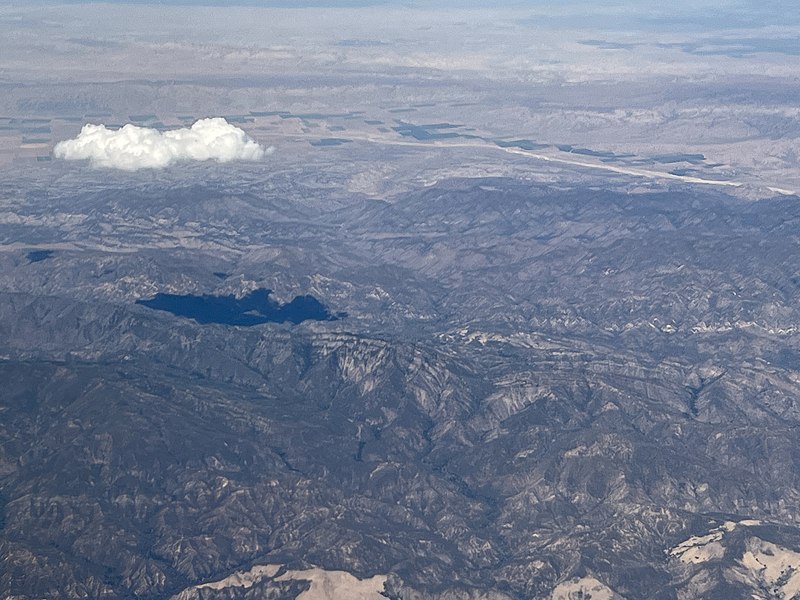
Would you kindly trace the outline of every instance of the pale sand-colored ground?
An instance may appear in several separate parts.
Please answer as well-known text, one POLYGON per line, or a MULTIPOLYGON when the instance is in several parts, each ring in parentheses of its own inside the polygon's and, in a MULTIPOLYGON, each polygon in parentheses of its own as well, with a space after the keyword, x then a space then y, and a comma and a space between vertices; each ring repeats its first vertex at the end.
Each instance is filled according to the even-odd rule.
MULTIPOLYGON (((361 580, 346 572, 340 571, 328 571, 318 568, 314 568, 301 571, 288 571, 274 580, 279 582, 288 581, 307 581, 311 584, 309 589, 298 596, 296 600, 382 600, 386 598, 380 594, 387 580, 387 576, 377 575, 368 579, 361 580)), ((265 579, 272 579, 280 572, 280 565, 262 565, 254 567, 248 571, 236 572, 223 579, 191 587, 174 596, 171 600, 182 600, 196 597, 197 591, 204 589, 222 590, 230 587, 249 588, 265 579)))
POLYGON ((344 571, 325 571, 318 568, 301 571, 289 571, 277 579, 277 581, 294 580, 307 580, 311 582, 311 588, 298 596, 297 600, 382 600, 386 598, 379 593, 383 590, 387 577, 381 575, 377 575, 369 579, 361 580, 344 571))

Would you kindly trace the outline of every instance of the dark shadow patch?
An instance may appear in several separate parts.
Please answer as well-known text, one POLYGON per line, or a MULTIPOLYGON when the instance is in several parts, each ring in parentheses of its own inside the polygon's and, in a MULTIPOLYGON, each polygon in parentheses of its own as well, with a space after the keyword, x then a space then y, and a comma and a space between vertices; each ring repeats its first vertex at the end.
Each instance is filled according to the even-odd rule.
POLYGON ((346 47, 354 47, 358 48, 363 47, 377 47, 389 45, 387 43, 380 40, 372 39, 343 39, 337 41, 336 44, 337 46, 346 47))
POLYGON ((43 261, 52 257, 55 251, 51 250, 34 250, 27 253, 26 256, 30 264, 43 261))
POLYGON ((311 295, 296 296, 290 303, 282 304, 269 298, 271 290, 262 288, 253 291, 241 298, 230 295, 222 296, 200 295, 180 295, 160 293, 150 300, 138 300, 136 303, 152 309, 169 312, 175 315, 192 319, 201 324, 221 324, 243 326, 252 326, 271 322, 280 323, 288 322, 296 324, 309 320, 320 321, 335 321, 347 315, 343 313, 331 314, 323 304, 311 295))
POLYGON ((459 129, 463 126, 446 123, 437 123, 417 125, 410 123, 399 121, 398 126, 391 128, 403 137, 411 137, 419 141, 423 141, 464 137, 476 137, 474 136, 467 136, 453 130, 459 129))
POLYGON ((584 45, 591 46, 604 50, 631 50, 643 45, 636 43, 622 43, 604 40, 590 39, 581 40, 577 43, 584 45))
POLYGON ((309 142, 311 145, 317 147, 324 147, 337 146, 352 142, 351 140, 343 138, 322 138, 318 140, 309 142))
POLYGON ((502 148, 512 148, 514 147, 529 151, 544 149, 549 147, 549 144, 538 143, 527 139, 521 139, 517 140, 512 140, 508 141, 496 140, 495 144, 502 148))
POLYGON ((677 153, 675 154, 666 154, 653 156, 651 160, 663 164, 670 164, 684 162, 695 165, 700 164, 705 161, 705 156, 702 154, 683 154, 677 153))

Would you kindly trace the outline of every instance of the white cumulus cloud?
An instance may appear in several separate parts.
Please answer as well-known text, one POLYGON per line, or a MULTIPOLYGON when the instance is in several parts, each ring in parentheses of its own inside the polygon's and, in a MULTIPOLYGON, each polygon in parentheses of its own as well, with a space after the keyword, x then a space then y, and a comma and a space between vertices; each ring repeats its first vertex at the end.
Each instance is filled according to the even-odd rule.
POLYGON ((212 160, 227 162, 236 160, 255 161, 263 159, 273 149, 264 147, 253 140, 242 130, 230 124, 223 118, 198 119, 191 127, 165 131, 128 124, 118 129, 109 129, 103 125, 86 124, 76 138, 59 142, 54 149, 54 157, 70 160, 90 160, 92 165, 133 171, 144 168, 162 168, 180 161, 199 161, 212 160))

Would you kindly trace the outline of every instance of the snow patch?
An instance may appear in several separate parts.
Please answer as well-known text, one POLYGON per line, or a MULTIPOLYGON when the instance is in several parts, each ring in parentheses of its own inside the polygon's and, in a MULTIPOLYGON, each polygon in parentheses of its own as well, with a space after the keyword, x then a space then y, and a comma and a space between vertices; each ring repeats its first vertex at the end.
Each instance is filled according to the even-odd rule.
POLYGON ((800 554, 759 538, 753 537, 746 541, 746 550, 739 562, 740 566, 731 570, 733 577, 737 580, 756 589, 769 589, 771 597, 788 600, 800 597, 800 554))
POLYGON ((622 597, 600 581, 593 577, 583 577, 585 578, 575 579, 560 584, 552 591, 551 600, 623 600, 622 597))
POLYGON ((266 577, 274 577, 281 568, 277 565, 254 566, 250 571, 244 572, 238 572, 218 581, 199 585, 194 589, 206 589, 221 590, 230 587, 250 588, 259 580, 266 577))
POLYGON ((674 557, 687 564, 700 564, 714 560, 722 559, 726 551, 722 541, 726 533, 732 532, 738 527, 748 527, 761 525, 763 521, 752 519, 748 519, 737 522, 727 521, 710 531, 707 535, 690 537, 673 548, 669 553, 674 557))
POLYGON ((673 548, 670 552, 671 555, 678 558, 681 562, 695 564, 699 564, 714 560, 721 559, 724 555, 725 549, 721 542, 723 535, 723 529, 731 531, 724 526, 714 530, 707 535, 691 537, 673 548))

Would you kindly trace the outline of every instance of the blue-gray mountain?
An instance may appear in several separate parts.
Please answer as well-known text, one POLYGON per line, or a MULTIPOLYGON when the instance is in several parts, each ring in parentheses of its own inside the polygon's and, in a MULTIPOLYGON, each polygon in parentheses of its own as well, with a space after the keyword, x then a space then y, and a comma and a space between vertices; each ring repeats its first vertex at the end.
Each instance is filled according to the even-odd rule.
POLYGON ((361 578, 388 574, 385 594, 392 598, 546 598, 596 587, 609 597, 671 598, 793 597, 800 540, 800 441, 800 342, 800 204, 796 197, 750 202, 690 187, 634 195, 596 189, 562 189, 504 179, 450 181, 385 201, 331 198, 302 182, 267 191, 261 182, 196 186, 72 187, 67 183, 20 192, 19 223, 0 230, 9 239, 23 226, 30 247, 0 254, 0 558, 0 596, 11 598, 294 598, 308 585, 268 576, 249 587, 195 588, 262 564, 347 571, 361 578), (321 320, 227 324, 192 320, 137 304, 142 297, 224 298, 256 319, 265 305, 250 306, 259 288, 269 289, 283 307, 295 297, 312 297, 328 310, 321 320))

